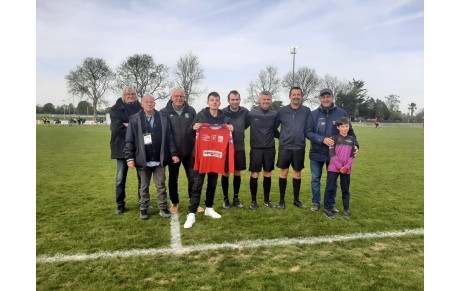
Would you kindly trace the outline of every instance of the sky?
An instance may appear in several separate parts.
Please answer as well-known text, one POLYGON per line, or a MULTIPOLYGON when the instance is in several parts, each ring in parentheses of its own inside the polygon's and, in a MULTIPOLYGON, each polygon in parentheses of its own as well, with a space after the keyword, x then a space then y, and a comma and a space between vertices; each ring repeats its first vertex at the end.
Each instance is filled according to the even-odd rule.
MULTIPOLYGON (((216 91, 225 98, 230 90, 236 89, 241 93, 242 102, 246 100, 248 86, 268 64, 277 67, 281 78, 288 72, 292 72, 293 58, 288 46, 299 46, 300 50, 295 57, 295 68, 306 66, 315 69, 319 76, 327 74, 335 76, 340 80, 363 80, 369 96, 382 100, 391 93, 400 96, 400 110, 404 113, 408 112, 408 103, 415 102, 419 110, 424 107, 424 2, 407 0, 363 1, 344 0, 330 1, 267 1, 260 0, 238 1, 192 1, 178 0, 166 1, 116 0, 112 1, 64 0, 37 0, 36 5, 36 104, 41 105, 50 102, 56 105, 76 103, 80 100, 67 92, 65 76, 80 65, 86 57, 103 58, 114 71, 127 57, 137 54, 150 54, 156 62, 170 67, 170 77, 179 57, 190 51, 197 55, 205 72, 205 79, 198 86, 205 91, 192 105, 197 109, 206 106, 207 92, 216 91)), ((119 96, 110 92, 105 97, 111 106, 119 96)), ((277 96, 284 104, 288 104, 288 92, 277 96)), ((156 107, 165 106, 159 102, 156 107)))

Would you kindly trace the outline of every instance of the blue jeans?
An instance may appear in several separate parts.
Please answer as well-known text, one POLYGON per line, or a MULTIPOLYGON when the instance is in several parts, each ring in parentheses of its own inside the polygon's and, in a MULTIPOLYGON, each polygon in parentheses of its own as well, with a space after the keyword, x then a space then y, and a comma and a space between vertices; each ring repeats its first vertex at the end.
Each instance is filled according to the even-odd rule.
MULTIPOLYGON (((311 181, 312 197, 312 201, 314 205, 316 205, 320 206, 321 204, 321 179, 323 171, 324 165, 326 165, 326 172, 329 165, 329 162, 322 162, 318 161, 310 160, 310 167, 312 179, 311 181)), ((335 205, 335 201, 337 189, 337 183, 336 181, 335 186, 333 198, 333 205, 335 205)))
MULTIPOLYGON (((116 201, 117 205, 125 205, 126 192, 125 191, 126 181, 127 179, 128 167, 125 159, 117 159, 117 163, 116 184, 116 201)), ((138 199, 139 197, 140 182, 141 180, 138 172, 136 168, 137 173, 138 183, 138 199)))

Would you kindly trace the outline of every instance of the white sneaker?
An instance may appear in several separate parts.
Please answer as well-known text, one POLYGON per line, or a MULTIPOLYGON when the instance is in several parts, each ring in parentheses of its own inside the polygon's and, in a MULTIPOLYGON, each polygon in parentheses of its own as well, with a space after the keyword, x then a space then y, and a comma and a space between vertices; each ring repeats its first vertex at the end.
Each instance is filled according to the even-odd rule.
POLYGON ((187 215, 187 219, 185 223, 184 224, 184 228, 187 229, 192 227, 195 222, 195 215, 194 213, 190 213, 187 215))
POLYGON ((205 211, 205 216, 209 216, 213 218, 217 219, 221 218, 221 215, 216 212, 215 211, 213 208, 206 208, 205 211))

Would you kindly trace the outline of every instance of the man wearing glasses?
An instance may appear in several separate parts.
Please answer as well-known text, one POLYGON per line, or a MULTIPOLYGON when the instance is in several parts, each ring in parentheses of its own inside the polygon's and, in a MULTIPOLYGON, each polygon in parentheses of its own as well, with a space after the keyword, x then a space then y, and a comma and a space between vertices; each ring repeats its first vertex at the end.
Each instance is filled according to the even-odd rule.
MULTIPOLYGON (((117 160, 116 187, 116 198, 117 208, 115 212, 117 214, 121 214, 126 211, 125 204, 126 193, 125 190, 128 168, 123 151, 125 144, 125 137, 130 115, 131 116, 142 110, 141 105, 137 99, 135 88, 124 88, 122 95, 111 108, 110 113, 111 125, 110 123, 111 135, 111 139, 110 143, 111 149, 111 158, 117 160)), ((137 173, 138 181, 138 198, 139 196, 140 178, 139 173, 137 173)))
POLYGON ((182 89, 177 89, 172 92, 171 98, 165 107, 159 113, 166 115, 170 121, 171 129, 174 139, 177 151, 179 155, 180 161, 179 163, 172 163, 168 165, 169 171, 169 180, 168 182, 169 194, 172 205, 170 209, 171 213, 178 213, 179 202, 178 183, 180 165, 182 164, 186 174, 188 182, 188 195, 190 199, 193 183, 193 176, 194 158, 192 154, 195 142, 195 132, 192 128, 192 123, 196 115, 195 109, 189 105, 185 99, 185 95, 182 89))

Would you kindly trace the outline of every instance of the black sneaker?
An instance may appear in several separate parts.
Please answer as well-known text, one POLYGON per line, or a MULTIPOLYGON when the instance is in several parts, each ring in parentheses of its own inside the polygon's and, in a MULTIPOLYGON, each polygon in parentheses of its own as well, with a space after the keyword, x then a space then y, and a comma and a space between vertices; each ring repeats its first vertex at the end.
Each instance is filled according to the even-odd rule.
POLYGON ((324 209, 324 215, 329 219, 335 219, 335 217, 330 209, 324 209))
POLYGON ((254 211, 258 209, 258 206, 256 201, 252 201, 251 206, 250 204, 250 209, 254 211))
POLYGON ((297 207, 301 208, 302 209, 306 209, 308 208, 304 205, 298 200, 296 201, 294 201, 293 204, 294 205, 297 207))
POLYGON ((165 218, 170 218, 171 216, 171 214, 169 210, 167 209, 161 209, 159 213, 160 215, 161 216, 165 218))
POLYGON ((125 206, 123 205, 118 205, 116 210, 115 213, 116 214, 121 214, 125 212, 126 210, 125 206))
POLYGON ((140 210, 140 218, 143 220, 147 220, 148 218, 148 216, 147 211, 149 210, 140 210))
POLYGON ((273 209, 276 209, 277 207, 269 201, 267 202, 264 201, 263 203, 265 207, 266 206, 273 209))
POLYGON ((350 214, 349 210, 344 210, 343 217, 345 219, 349 219, 350 215, 350 214))
POLYGON ((228 199, 225 199, 223 204, 223 208, 225 209, 229 209, 230 208, 230 204, 228 199))
POLYGON ((233 205, 236 207, 241 209, 242 207, 243 209, 243 204, 240 202, 238 198, 234 198, 233 201, 233 205))
POLYGON ((278 209, 281 210, 285 210, 285 202, 283 201, 282 203, 281 200, 278 206, 278 209))

